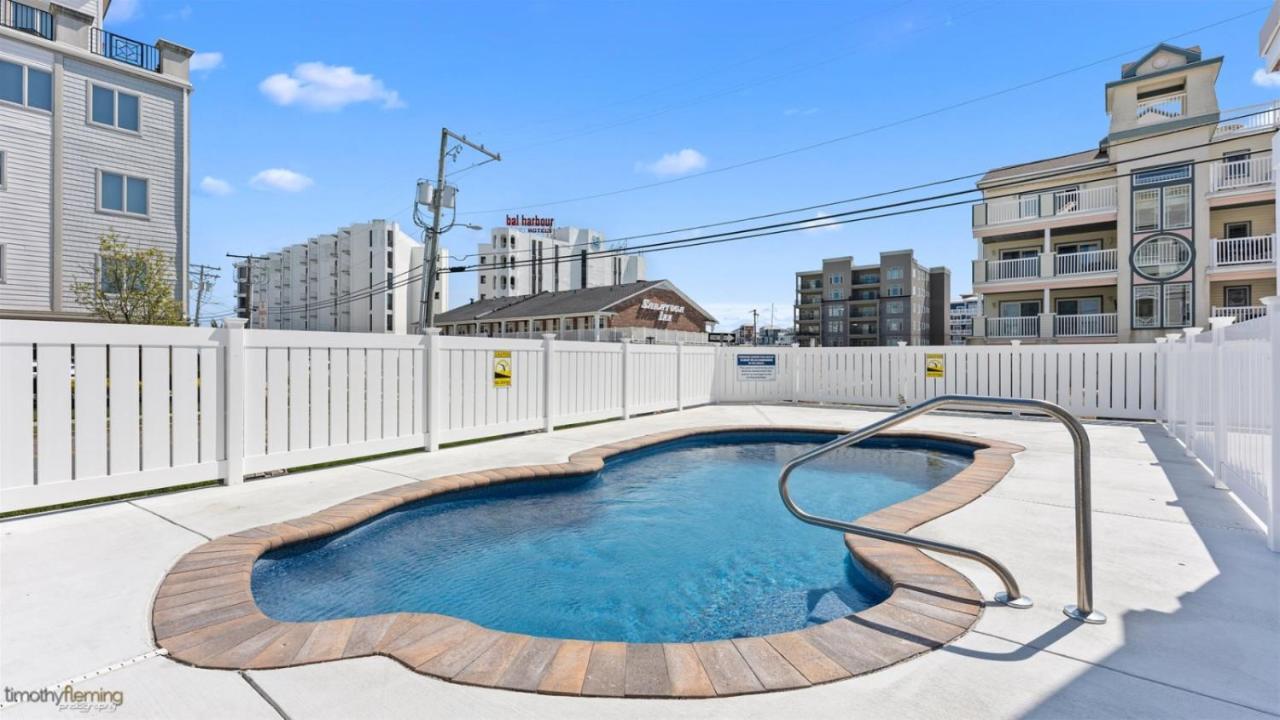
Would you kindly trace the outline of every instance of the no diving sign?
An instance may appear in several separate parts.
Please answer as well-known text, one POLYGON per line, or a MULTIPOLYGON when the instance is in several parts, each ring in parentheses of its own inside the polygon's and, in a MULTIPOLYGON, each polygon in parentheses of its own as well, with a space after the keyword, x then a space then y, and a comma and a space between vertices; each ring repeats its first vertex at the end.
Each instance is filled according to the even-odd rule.
POLYGON ((777 355, 772 353, 753 353, 751 354, 740 354, 736 356, 737 377, 738 381, 775 381, 777 377, 777 355))

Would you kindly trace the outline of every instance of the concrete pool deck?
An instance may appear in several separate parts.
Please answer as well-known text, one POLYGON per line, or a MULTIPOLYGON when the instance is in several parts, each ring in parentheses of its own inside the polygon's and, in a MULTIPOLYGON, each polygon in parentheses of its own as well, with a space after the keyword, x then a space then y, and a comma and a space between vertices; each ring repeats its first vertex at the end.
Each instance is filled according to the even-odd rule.
MULTIPOLYGON (((119 717, 302 718, 399 717, 782 717, 798 714, 820 717, 1077 717, 1126 716, 1220 718, 1280 717, 1280 556, 1266 550, 1263 535, 1226 492, 1213 489, 1207 474, 1155 425, 1089 424, 1094 451, 1095 575, 1097 606, 1110 617, 1106 626, 1081 626, 1060 613, 1075 597, 1069 436, 1056 422, 934 414, 901 428, 974 435, 1025 445, 1008 477, 977 500, 914 531, 918 535, 974 546, 1005 562, 1037 605, 1024 612, 991 605, 968 635, 939 650, 873 674, 812 688, 771 694, 689 701, 559 697, 462 686, 421 676, 385 657, 368 657, 279 670, 235 672, 193 668, 156 654, 150 628, 152 600, 164 575, 183 554, 214 537, 315 512, 351 498, 434 476, 521 464, 562 462, 579 450, 657 432, 693 426, 783 424, 854 428, 885 414, 848 409, 760 405, 709 407, 403 456, 259 481, 0 523, 0 686, 30 691, 128 663, 75 684, 78 689, 123 691, 119 717)), ((978 565, 938 556, 971 579, 988 599, 1000 588, 997 579, 978 565)), ((51 704, 21 703, 0 710, 2 718, 67 716, 51 704)))

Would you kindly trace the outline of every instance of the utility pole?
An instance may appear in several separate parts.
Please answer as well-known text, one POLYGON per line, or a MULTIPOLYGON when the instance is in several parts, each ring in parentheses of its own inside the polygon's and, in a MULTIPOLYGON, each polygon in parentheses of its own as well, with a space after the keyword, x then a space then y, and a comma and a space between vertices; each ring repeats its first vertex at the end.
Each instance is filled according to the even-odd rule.
MULTIPOLYGON (((247 301, 248 305, 248 323, 247 323, 249 330, 254 328, 253 320, 254 314, 257 308, 254 304, 254 284, 256 280, 255 269, 253 263, 258 260, 264 261, 269 259, 263 256, 258 256, 250 254, 246 255, 240 255, 227 253, 225 257, 244 260, 247 262, 249 288, 247 301)), ((237 286, 240 280, 237 276, 237 286)))
POLYGON ((758 337, 758 310, 753 308, 752 313, 753 318, 752 331, 752 345, 755 346, 759 344, 758 337))
POLYGON ((442 210, 447 201, 456 210, 456 188, 451 189, 446 186, 445 164, 447 156, 453 155, 455 159, 461 151, 461 146, 450 149, 447 143, 452 139, 485 155, 491 159, 482 162, 501 161, 501 155, 469 140, 463 135, 455 133, 446 128, 442 128, 438 161, 437 184, 428 197, 424 198, 422 190, 423 181, 419 181, 419 191, 415 201, 414 221, 428 233, 428 237, 424 238, 423 283, 420 314, 420 329, 422 333, 434 325, 434 296, 438 269, 438 260, 441 234, 452 228, 453 222, 447 228, 441 229, 442 210), (429 231, 422 225, 418 213, 418 205, 430 201, 433 217, 429 231))
POLYGON ((206 295, 212 288, 214 283, 220 278, 218 267, 200 264, 189 267, 189 277, 193 282, 196 290, 195 309, 192 326, 199 326, 203 302, 206 295))

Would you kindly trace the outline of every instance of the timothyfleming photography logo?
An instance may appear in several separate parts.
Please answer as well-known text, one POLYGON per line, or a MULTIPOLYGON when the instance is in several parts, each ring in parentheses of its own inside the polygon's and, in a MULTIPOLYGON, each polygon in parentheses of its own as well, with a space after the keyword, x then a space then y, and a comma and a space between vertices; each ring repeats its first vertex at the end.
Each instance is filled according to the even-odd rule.
POLYGON ((44 688, 37 690, 21 690, 10 687, 4 687, 3 707, 20 703, 52 703, 60 710, 76 712, 113 712, 124 703, 124 692, 119 690, 108 690, 100 688, 95 690, 77 690, 70 685, 66 685, 60 688, 44 688))

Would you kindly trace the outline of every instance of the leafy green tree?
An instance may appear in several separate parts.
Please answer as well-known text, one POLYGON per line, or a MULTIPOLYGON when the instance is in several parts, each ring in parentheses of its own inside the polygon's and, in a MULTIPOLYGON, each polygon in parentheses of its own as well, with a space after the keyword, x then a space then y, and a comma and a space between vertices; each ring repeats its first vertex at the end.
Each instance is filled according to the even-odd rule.
POLYGON ((112 323, 159 325, 185 325, 181 307, 174 290, 174 276, 171 259, 157 248, 131 247, 120 239, 116 233, 110 232, 100 237, 99 260, 94 279, 72 283, 72 291, 77 301, 100 319, 112 323))

